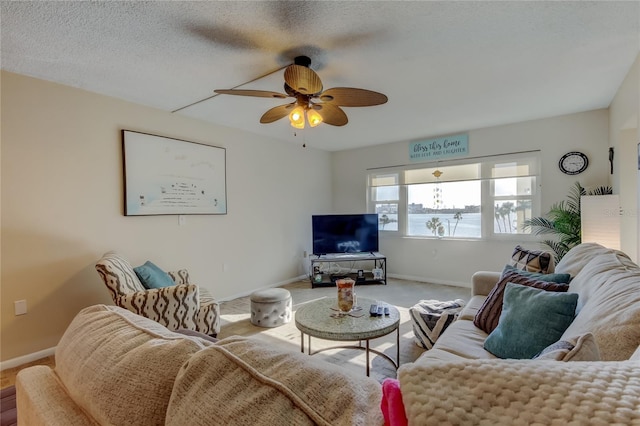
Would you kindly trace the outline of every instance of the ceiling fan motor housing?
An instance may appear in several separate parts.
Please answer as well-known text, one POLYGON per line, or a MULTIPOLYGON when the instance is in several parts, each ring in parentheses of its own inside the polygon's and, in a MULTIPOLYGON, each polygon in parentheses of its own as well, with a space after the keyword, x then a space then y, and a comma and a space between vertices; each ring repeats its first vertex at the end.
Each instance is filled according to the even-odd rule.
POLYGON ((308 68, 309 67, 311 63, 311 59, 309 57, 305 56, 298 56, 294 58, 294 64, 297 65, 303 66, 308 68))

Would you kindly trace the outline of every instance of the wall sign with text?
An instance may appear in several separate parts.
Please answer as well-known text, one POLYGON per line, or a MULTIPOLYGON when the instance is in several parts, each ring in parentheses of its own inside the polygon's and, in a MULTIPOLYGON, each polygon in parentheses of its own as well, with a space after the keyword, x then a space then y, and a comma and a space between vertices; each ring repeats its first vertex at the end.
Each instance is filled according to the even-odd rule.
POLYGON ((462 157, 469 155, 468 142, 468 134, 461 134, 415 142, 409 143, 409 156, 410 160, 416 162, 438 160, 447 158, 462 157))

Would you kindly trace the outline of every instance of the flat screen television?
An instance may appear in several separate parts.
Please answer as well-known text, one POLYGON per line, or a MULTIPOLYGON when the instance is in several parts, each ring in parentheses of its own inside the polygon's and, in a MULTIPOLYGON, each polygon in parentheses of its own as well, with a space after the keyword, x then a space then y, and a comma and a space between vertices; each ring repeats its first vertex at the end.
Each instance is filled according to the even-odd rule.
POLYGON ((316 255, 340 253, 360 253, 377 252, 379 249, 378 214, 345 214, 341 215, 312 215, 312 229, 313 253, 316 255))

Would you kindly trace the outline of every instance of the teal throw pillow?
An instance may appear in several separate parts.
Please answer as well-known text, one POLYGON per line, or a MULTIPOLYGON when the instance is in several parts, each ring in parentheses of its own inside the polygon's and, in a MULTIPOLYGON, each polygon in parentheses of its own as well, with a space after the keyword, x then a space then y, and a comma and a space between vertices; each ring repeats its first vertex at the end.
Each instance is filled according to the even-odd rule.
POLYGON ((519 269, 514 266, 507 264, 504 268, 502 272, 503 277, 507 272, 516 272, 522 276, 530 278, 541 281, 560 283, 570 283, 571 278, 571 274, 561 273, 553 273, 545 274, 527 271, 519 269))
POLYGON ((512 283, 507 283, 504 294, 503 305, 498 325, 485 340, 484 348, 499 358, 530 359, 551 344, 558 341, 574 319, 578 297, 576 293, 551 292, 536 288, 512 283))
POLYGON ((143 265, 133 268, 136 274, 145 288, 150 289, 162 288, 175 285, 175 283, 167 273, 151 262, 148 261, 143 265))

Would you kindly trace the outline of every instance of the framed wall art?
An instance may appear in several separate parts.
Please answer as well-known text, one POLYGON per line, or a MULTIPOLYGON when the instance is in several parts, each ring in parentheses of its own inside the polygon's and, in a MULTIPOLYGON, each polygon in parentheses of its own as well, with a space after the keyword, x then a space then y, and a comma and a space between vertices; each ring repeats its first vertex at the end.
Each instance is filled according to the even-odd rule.
POLYGON ((226 195, 226 150, 223 148, 127 130, 122 130, 124 173, 124 216, 205 214, 227 214, 226 195))

